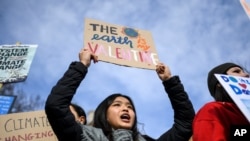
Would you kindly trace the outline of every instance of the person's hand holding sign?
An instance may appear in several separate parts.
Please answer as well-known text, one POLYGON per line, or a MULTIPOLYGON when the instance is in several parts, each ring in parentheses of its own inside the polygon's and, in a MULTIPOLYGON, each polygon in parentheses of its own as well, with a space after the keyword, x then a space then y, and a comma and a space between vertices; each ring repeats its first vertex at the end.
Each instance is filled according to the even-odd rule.
POLYGON ((84 64, 85 66, 89 67, 91 63, 91 61, 92 59, 94 63, 98 62, 98 58, 95 54, 91 52, 87 49, 86 48, 82 48, 80 52, 79 53, 79 58, 80 62, 84 64))
POLYGON ((162 81, 166 81, 167 80, 171 77, 171 73, 169 67, 165 65, 162 63, 158 63, 156 66, 156 71, 159 77, 162 81))

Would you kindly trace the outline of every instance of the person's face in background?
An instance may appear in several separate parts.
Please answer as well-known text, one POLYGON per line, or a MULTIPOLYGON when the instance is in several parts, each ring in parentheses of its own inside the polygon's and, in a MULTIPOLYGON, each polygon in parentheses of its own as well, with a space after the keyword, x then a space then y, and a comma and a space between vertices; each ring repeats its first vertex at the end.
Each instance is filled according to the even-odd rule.
POLYGON ((226 72, 228 76, 229 75, 243 77, 249 77, 249 74, 245 72, 244 71, 244 70, 239 67, 233 67, 231 68, 226 72))
POLYGON ((134 108, 130 102, 129 101, 129 100, 123 97, 117 97, 112 103, 109 107, 107 111, 107 120, 111 126, 115 129, 130 129, 133 127, 135 120, 135 115, 134 108))
POLYGON ((79 116, 78 113, 77 113, 72 105, 69 106, 70 110, 74 116, 76 121, 81 122, 79 123, 84 124, 86 119, 87 118, 83 116, 79 116))

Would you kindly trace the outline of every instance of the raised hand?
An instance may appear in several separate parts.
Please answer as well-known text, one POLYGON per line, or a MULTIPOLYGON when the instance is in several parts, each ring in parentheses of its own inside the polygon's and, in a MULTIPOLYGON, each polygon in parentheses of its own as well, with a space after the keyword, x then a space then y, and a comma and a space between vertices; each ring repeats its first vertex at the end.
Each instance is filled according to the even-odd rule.
POLYGON ((158 63, 156 66, 156 71, 159 77, 162 81, 169 80, 167 79, 171 78, 171 73, 169 67, 165 65, 162 63, 158 63))
POLYGON ((98 57, 93 53, 87 49, 86 48, 82 48, 80 52, 79 53, 79 58, 80 62, 84 64, 85 66, 89 67, 91 63, 91 61, 92 59, 94 63, 98 62, 98 57))

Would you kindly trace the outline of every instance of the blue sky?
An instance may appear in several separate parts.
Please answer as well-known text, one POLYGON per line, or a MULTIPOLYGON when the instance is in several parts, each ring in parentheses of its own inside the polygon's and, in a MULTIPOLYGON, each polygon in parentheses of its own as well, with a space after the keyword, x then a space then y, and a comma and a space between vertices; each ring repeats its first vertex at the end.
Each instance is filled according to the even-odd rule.
MULTIPOLYGON (((18 84, 28 95, 37 94, 41 95, 43 99, 46 99, 51 89, 66 70, 71 62, 78 60, 78 53, 83 46, 84 18, 91 18, 111 23, 151 31, 160 61, 168 65, 171 70, 173 75, 179 75, 188 93, 196 111, 205 103, 213 100, 210 95, 207 88, 206 81, 208 71, 213 67, 224 62, 234 62, 242 65, 250 69, 250 20, 244 11, 238 0, 190 0, 163 0, 101 0, 45 0, 41 1, 29 0, 0 0, 0 44, 14 44, 18 41, 24 44, 38 44, 37 52, 32 63, 28 77, 26 81, 18 84)), ((126 94, 132 97, 135 103, 137 110, 140 130, 144 133, 156 138, 172 126, 173 120, 173 112, 169 100, 155 71, 121 66, 102 62, 96 64, 92 64, 85 79, 78 89, 73 101, 83 107, 88 111, 95 109, 98 104, 106 97, 112 93, 118 92, 126 94)))

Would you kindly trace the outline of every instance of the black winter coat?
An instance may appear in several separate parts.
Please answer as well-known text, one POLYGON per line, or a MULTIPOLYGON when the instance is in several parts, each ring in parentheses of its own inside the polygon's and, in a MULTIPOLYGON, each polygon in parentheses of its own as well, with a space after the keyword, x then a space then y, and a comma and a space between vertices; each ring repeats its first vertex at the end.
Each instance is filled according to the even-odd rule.
MULTIPOLYGON (((54 132, 60 141, 80 141, 83 132, 81 126, 76 122, 74 117, 69 108, 72 99, 77 89, 81 82, 85 77, 88 70, 86 66, 79 62, 72 62, 62 78, 61 78, 53 88, 50 94, 47 99, 45 106, 45 111, 47 115, 49 121, 54 132)), ((164 87, 168 95, 174 111, 174 123, 172 127, 167 131, 161 135, 158 139, 154 139, 146 135, 143 135, 144 138, 149 141, 188 141, 192 134, 192 123, 195 113, 191 102, 190 101, 178 76, 173 76, 168 80, 163 82, 164 87)))

